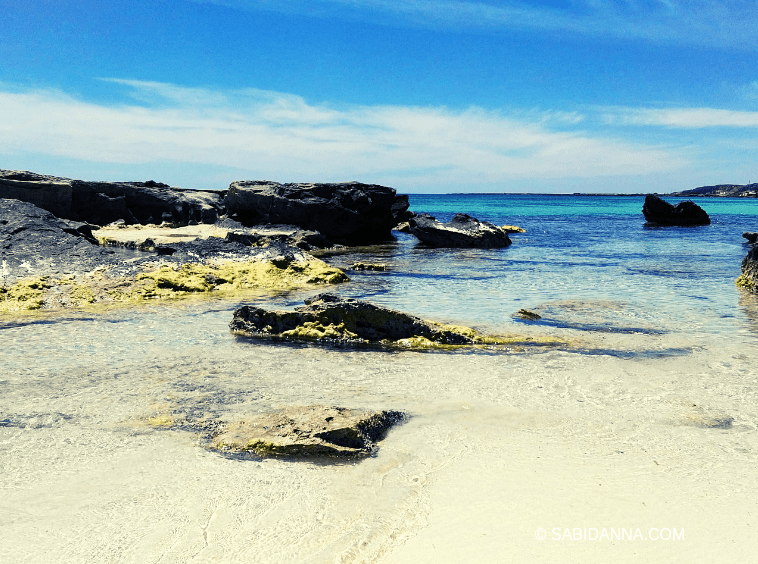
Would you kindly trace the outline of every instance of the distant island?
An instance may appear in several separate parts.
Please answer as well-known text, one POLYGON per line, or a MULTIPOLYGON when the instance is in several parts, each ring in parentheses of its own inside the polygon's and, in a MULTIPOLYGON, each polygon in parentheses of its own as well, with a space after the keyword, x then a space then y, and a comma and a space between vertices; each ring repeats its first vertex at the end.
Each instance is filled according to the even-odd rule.
POLYGON ((727 184, 711 186, 705 186, 689 190, 668 194, 669 196, 682 197, 758 197, 758 183, 742 185, 727 184))

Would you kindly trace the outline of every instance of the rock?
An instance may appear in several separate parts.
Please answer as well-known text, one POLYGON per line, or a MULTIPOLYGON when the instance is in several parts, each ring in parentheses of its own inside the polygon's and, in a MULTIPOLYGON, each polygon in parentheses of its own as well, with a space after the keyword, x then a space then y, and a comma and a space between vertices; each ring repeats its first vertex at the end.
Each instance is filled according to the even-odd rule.
POLYGON ((371 263, 364 263, 358 262, 353 264, 349 268, 354 271, 375 271, 379 272, 389 270, 385 264, 371 263))
POLYGON ((710 409, 698 404, 692 403, 683 405, 681 414, 672 422, 676 424, 695 427, 706 429, 728 429, 733 426, 734 418, 728 414, 710 409))
POLYGON ((736 284, 741 287, 751 291, 751 292, 758 293, 758 246, 757 246, 750 249, 744 259, 743 259, 741 267, 742 273, 736 281, 736 284))
POLYGON ((751 244, 755 244, 758 239, 758 232, 744 232, 742 236, 751 244))
POLYGON ((71 222, 57 218, 53 214, 30 203, 11 199, 0 199, 0 259, 2 266, 0 273, 0 285, 4 286, 13 284, 21 278, 47 276, 72 269, 72 263, 94 268, 103 260, 104 249, 98 246, 89 225, 71 222))
POLYGON ((406 221, 407 222, 403 222, 396 225, 393 230, 405 233, 410 233, 410 226, 408 222, 406 221))
MULTIPOLYGON (((227 232, 226 240, 238 241, 246 245, 264 246, 275 240, 280 240, 304 250, 322 249, 334 247, 334 243, 316 231, 302 229, 292 225, 263 225, 247 228, 240 224, 240 228, 227 232)), ((234 221, 232 220, 225 220, 225 223, 234 221)))
POLYGON ((305 306, 296 307, 294 311, 271 311, 249 306, 243 306, 235 311, 229 328, 235 333, 246 336, 293 340, 307 340, 338 344, 382 343, 389 344, 404 340, 421 338, 433 343, 445 345, 466 345, 478 342, 475 332, 469 328, 448 327, 429 322, 414 316, 359 300, 339 297, 333 294, 323 293, 305 301, 305 306))
POLYGON ((410 232, 426 245, 437 247, 459 247, 500 248, 507 247, 512 243, 507 233, 501 228, 491 223, 480 221, 466 214, 456 214, 449 223, 441 223, 428 214, 419 214, 409 219, 410 232))
POLYGON ((223 192, 191 190, 169 187, 165 184, 153 181, 141 182, 91 182, 44 175, 23 171, 0 170, 0 197, 17 199, 35 204, 61 218, 99 225, 106 225, 121 218, 128 224, 151 224, 154 218, 162 218, 166 221, 185 225, 192 220, 204 223, 214 223, 223 212, 222 206, 223 192))
POLYGON ((393 225, 397 225, 408 221, 412 217, 416 215, 415 213, 408 210, 409 206, 409 195, 396 195, 393 203, 391 209, 393 220, 393 225))
POLYGON ((504 225, 499 227, 505 231, 505 232, 510 234, 513 233, 525 233, 526 229, 523 228, 518 226, 510 225, 504 225))
MULTIPOLYGON (((159 244, 144 233, 151 233, 156 229, 118 228, 114 231, 142 233, 141 238, 107 242, 120 247, 119 251, 92 243, 91 225, 60 219, 28 202, 0 199, 0 314, 21 314, 26 310, 63 308, 94 304, 137 304, 152 300, 183 298, 199 294, 233 297, 258 289, 283 290, 311 285, 339 283, 349 280, 344 272, 327 264, 285 241, 271 240, 266 245, 252 247, 217 237, 180 241, 168 236, 169 244, 159 244)), ((215 229, 211 225, 193 228, 215 229)))
POLYGON ((238 181, 231 184, 224 200, 227 214, 247 226, 263 223, 283 223, 292 224, 304 229, 317 231, 334 242, 352 245, 371 244, 391 239, 391 228, 396 224, 393 214, 393 206, 397 206, 395 190, 388 187, 353 182, 340 184, 283 184, 265 181, 238 181))
POLYGON ((406 414, 396 411, 368 411, 318 405, 300 407, 290 407, 274 412, 254 415, 243 420, 227 424, 212 439, 211 448, 225 452, 251 452, 263 457, 272 456, 295 457, 352 457, 370 455, 376 448, 376 443, 381 440, 392 426, 406 420, 406 414))
POLYGON ((516 314, 516 316, 523 319, 535 321, 541 319, 541 315, 538 314, 525 309, 520 309, 516 314))
POLYGON ((642 211, 647 222, 661 226, 690 226, 709 225, 711 221, 707 213, 699 206, 690 200, 682 201, 675 206, 652 194, 646 196, 642 211))

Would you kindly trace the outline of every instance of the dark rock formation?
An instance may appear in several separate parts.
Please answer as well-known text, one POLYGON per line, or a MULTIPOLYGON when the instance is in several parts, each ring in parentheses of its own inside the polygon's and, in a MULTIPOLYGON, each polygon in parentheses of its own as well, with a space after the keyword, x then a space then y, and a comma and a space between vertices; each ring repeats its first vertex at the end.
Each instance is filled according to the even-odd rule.
POLYGON ((265 181, 239 181, 231 184, 224 201, 228 215, 247 226, 263 223, 284 223, 296 225, 304 229, 317 231, 336 243, 354 245, 369 244, 391 239, 391 229, 396 223, 393 209, 396 215, 401 207, 397 208, 395 189, 376 185, 368 185, 355 182, 340 184, 282 184, 265 181))
POLYGON ((758 246, 753 246, 743 260, 741 267, 742 271, 741 276, 736 280, 737 285, 758 294, 758 246))
POLYGON ((211 448, 225 452, 251 452, 263 457, 270 456, 297 457, 329 456, 348 457, 364 456, 376 450, 376 443, 383 438, 392 426, 405 420, 407 415, 397 411, 368 411, 318 405, 289 407, 278 411, 253 415, 243 420, 226 424, 212 439, 211 448))
POLYGON ((744 232, 742 236, 743 236, 743 238, 747 239, 747 242, 751 244, 755 244, 758 239, 758 232, 744 232))
POLYGON ((91 182, 44 175, 23 171, 0 170, 0 197, 29 202, 49 211, 60 218, 100 225, 105 225, 122 218, 127 224, 160 223, 164 221, 183 224, 193 221, 212 224, 223 212, 222 203, 224 192, 200 191, 175 188, 151 180, 146 182, 91 182))
POLYGON ((437 247, 459 247, 500 248, 507 247, 512 243, 505 230, 491 223, 480 221, 466 214, 456 214, 449 223, 441 223, 433 217, 427 214, 419 214, 409 219, 410 232, 426 245, 437 247))
POLYGON ((710 219, 708 215, 700 206, 689 200, 680 202, 675 206, 663 200, 658 196, 650 194, 646 196, 642 211, 647 222, 661 226, 693 226, 706 225, 710 224, 710 219))
POLYGON ((30 203, 16 200, 0 198, 0 286, 11 284, 24 277, 67 273, 79 267, 94 269, 104 261, 108 255, 114 253, 98 246, 88 225, 78 224, 57 218, 53 214, 30 203))
POLYGON ((338 344, 389 343, 405 339, 422 338, 432 342, 447 345, 463 345, 476 343, 475 334, 470 329, 445 327, 421 319, 417 317, 362 301, 324 293, 305 301, 305 306, 296 307, 294 311, 268 311, 260 308, 244 306, 235 311, 230 327, 234 333, 252 337, 266 337, 282 339, 309 340, 338 344))
POLYGON ((396 195, 394 203, 392 204, 391 211, 393 218, 393 225, 396 225, 407 222, 410 218, 416 215, 414 212, 409 211, 409 195, 396 195))
MULTIPOLYGON (((303 250, 321 249, 333 247, 334 243, 316 231, 300 229, 296 226, 288 225, 264 225, 246 228, 240 224, 239 228, 227 233, 226 239, 230 241, 236 241, 249 246, 265 246, 274 241, 282 241, 303 250)), ((221 222, 216 223, 217 226, 230 225, 235 221, 226 219, 221 222)))

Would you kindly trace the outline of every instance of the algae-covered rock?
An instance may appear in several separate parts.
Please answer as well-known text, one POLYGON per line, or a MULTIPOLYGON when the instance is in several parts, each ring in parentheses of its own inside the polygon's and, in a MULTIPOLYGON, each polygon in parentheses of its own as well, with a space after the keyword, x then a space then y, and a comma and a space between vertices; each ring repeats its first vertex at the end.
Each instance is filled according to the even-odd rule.
POLYGON ((521 346, 553 346, 567 343, 552 337, 537 338, 521 335, 483 335, 468 327, 455 325, 445 325, 360 300, 339 297, 333 294, 323 293, 305 301, 305 305, 298 307, 293 311, 271 311, 256 307, 244 306, 235 311, 230 327, 233 332, 242 336, 283 340, 313 341, 326 344, 345 345, 377 344, 419 349, 452 349, 475 346, 491 348, 521 346))
POLYGON ((758 293, 758 247, 753 247, 747 254, 742 263, 741 267, 742 273, 736 281, 738 286, 755 293, 758 293))
POLYGON ((269 311, 259 308, 244 306, 236 310, 230 326, 235 333, 256 337, 269 337, 289 339, 331 341, 345 343, 388 343, 416 337, 423 337, 435 343, 449 345, 475 344, 474 332, 469 329, 456 331, 405 313, 375 305, 367 302, 324 293, 305 301, 305 306, 298 307, 293 311, 269 311))
POLYGON ((273 412, 257 414, 235 422, 227 423, 212 439, 210 448, 224 452, 251 452, 259 456, 312 457, 324 456, 343 457, 365 456, 375 450, 377 442, 382 439, 390 428, 407 417, 404 413, 396 411, 368 411, 319 405, 289 407, 273 412))

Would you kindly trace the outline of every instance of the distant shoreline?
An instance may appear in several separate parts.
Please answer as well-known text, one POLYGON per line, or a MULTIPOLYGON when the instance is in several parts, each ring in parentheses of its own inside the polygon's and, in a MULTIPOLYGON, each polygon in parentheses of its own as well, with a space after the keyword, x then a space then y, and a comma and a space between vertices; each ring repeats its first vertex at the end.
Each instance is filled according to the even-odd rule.
POLYGON ((725 198, 758 198, 758 184, 744 186, 753 186, 756 188, 739 192, 726 192, 722 190, 716 190, 722 186, 708 187, 703 188, 713 188, 714 192, 699 192, 701 188, 686 191, 667 193, 652 192, 638 193, 558 193, 536 192, 468 192, 446 193, 416 193, 408 192, 407 194, 411 196, 524 196, 548 196, 553 197, 557 196, 574 197, 578 196, 593 197, 636 197, 643 198, 649 194, 653 194, 663 197, 690 198, 710 197, 725 198))

